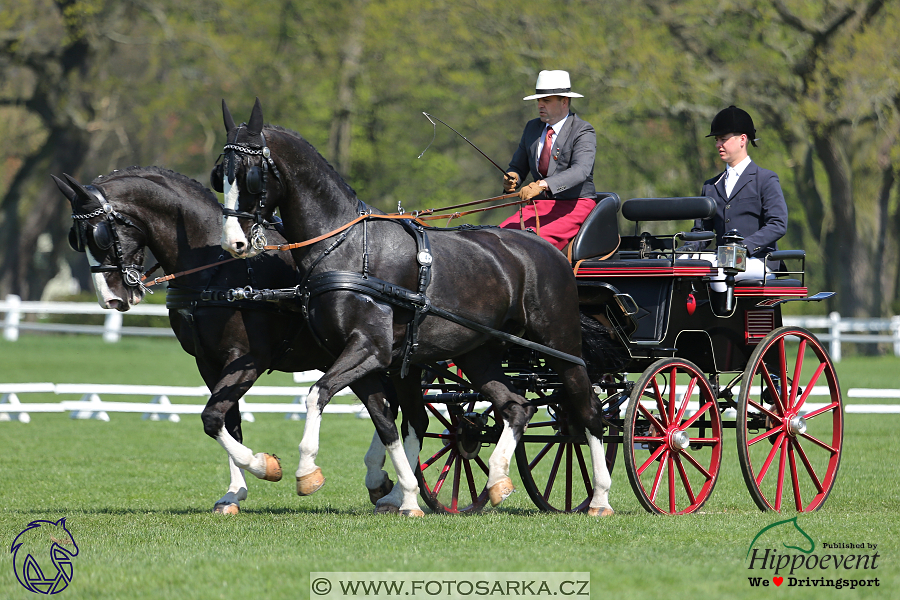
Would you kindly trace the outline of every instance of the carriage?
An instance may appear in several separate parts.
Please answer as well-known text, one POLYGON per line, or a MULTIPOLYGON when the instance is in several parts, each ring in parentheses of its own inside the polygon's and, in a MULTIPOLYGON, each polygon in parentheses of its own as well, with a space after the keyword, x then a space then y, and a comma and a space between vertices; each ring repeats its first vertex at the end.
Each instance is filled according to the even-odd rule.
MULTIPOLYGON (((825 349, 810 331, 782 325, 781 304, 792 301, 820 301, 834 294, 806 295, 804 251, 780 250, 767 257, 789 266, 776 279, 729 281, 726 293, 712 292, 707 282, 715 272, 702 254, 686 258, 675 250, 685 240, 712 239, 712 232, 660 234, 641 233, 641 223, 708 218, 716 211, 711 198, 636 198, 622 203, 615 193, 600 194, 597 205, 570 246, 569 254, 576 276, 582 318, 602 330, 612 343, 601 366, 586 356, 595 391, 604 403, 606 461, 611 472, 617 459, 623 460, 631 486, 642 506, 651 513, 682 514, 698 511, 712 494, 722 466, 725 429, 735 429, 739 464, 750 495, 761 510, 814 511, 822 506, 834 485, 842 448, 842 400, 835 369, 825 349), (634 234, 619 236, 618 213, 634 225, 634 234)), ((422 498, 434 512, 465 513, 479 511, 486 504, 484 447, 497 442, 500 429, 489 404, 482 402, 460 374, 441 368, 425 386, 432 420, 420 457, 419 476, 422 498)), ((572 512, 585 510, 592 494, 584 434, 573 430, 565 405, 558 401, 560 384, 535 350, 511 347, 503 364, 508 375, 539 409, 516 449, 516 461, 523 486, 541 510, 572 512)))

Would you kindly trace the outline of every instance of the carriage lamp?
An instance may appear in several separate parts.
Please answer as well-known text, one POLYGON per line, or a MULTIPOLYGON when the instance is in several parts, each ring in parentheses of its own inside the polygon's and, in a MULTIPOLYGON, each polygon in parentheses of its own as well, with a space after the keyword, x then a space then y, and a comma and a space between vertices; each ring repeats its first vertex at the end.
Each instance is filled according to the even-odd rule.
POLYGON ((724 244, 717 248, 717 259, 718 267, 722 269, 725 274, 726 292, 726 311, 730 312, 733 308, 733 299, 736 274, 746 271, 747 263, 747 248, 743 244, 743 238, 737 230, 730 230, 723 237, 724 244))

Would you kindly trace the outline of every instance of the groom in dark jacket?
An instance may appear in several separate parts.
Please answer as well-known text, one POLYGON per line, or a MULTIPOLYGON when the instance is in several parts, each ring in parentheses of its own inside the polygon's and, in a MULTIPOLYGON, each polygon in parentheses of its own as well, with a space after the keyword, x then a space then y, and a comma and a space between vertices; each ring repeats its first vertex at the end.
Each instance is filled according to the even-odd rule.
POLYGON ((532 228, 559 249, 563 249, 576 234, 581 224, 596 204, 596 193, 593 181, 593 169, 596 150, 596 135, 593 127, 570 111, 570 99, 584 97, 572 91, 568 71, 540 71, 534 94, 523 99, 537 101, 539 117, 527 123, 518 147, 511 160, 504 178, 504 191, 513 192, 529 173, 534 181, 519 190, 519 198, 535 202, 524 205, 519 214, 513 215, 500 225, 505 228, 532 228))

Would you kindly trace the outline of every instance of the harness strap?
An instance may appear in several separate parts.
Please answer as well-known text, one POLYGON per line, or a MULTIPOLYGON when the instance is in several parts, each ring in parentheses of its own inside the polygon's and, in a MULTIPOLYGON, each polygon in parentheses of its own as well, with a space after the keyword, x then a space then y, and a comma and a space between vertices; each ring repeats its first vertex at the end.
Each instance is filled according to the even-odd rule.
POLYGON ((359 273, 342 271, 331 271, 311 278, 302 293, 301 298, 305 308, 311 298, 331 291, 354 291, 368 295, 385 302, 415 311, 418 307, 424 313, 431 313, 439 317, 487 335, 555 357, 580 366, 585 366, 584 361, 580 358, 517 336, 491 328, 466 318, 454 314, 431 304, 427 296, 373 277, 363 278, 359 273))

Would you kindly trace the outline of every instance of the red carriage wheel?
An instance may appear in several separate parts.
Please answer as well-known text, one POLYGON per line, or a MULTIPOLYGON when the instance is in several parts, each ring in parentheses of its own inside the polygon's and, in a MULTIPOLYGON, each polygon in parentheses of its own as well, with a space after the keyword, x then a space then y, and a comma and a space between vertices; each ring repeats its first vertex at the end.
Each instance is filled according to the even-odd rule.
POLYGON ((697 511, 710 496, 716 483, 722 456, 722 423, 717 401, 707 378, 693 363, 677 358, 660 359, 644 371, 634 386, 625 418, 624 451, 629 479, 639 501, 649 512, 669 514, 684 514, 697 511))
MULTIPOLYGON (((540 411, 529 424, 523 437, 517 445, 515 456, 519 474, 526 491, 539 510, 554 512, 578 512, 587 510, 593 493, 591 457, 584 432, 574 430, 564 409, 557 404, 546 405, 547 415, 540 411)), ((608 470, 612 472, 618 448, 618 441, 614 439, 618 432, 613 431, 604 436, 604 449, 608 470)), ((615 399, 616 394, 605 402, 615 399)))
POLYGON ((773 331, 761 341, 751 356, 743 375, 737 410, 737 438, 739 458, 744 478, 751 495, 760 509, 781 511, 784 506, 792 506, 801 513, 819 509, 827 498, 834 484, 840 461, 843 427, 843 408, 837 376, 830 358, 813 333, 798 327, 782 327, 773 331), (808 399, 822 392, 828 397, 824 403, 808 399))

